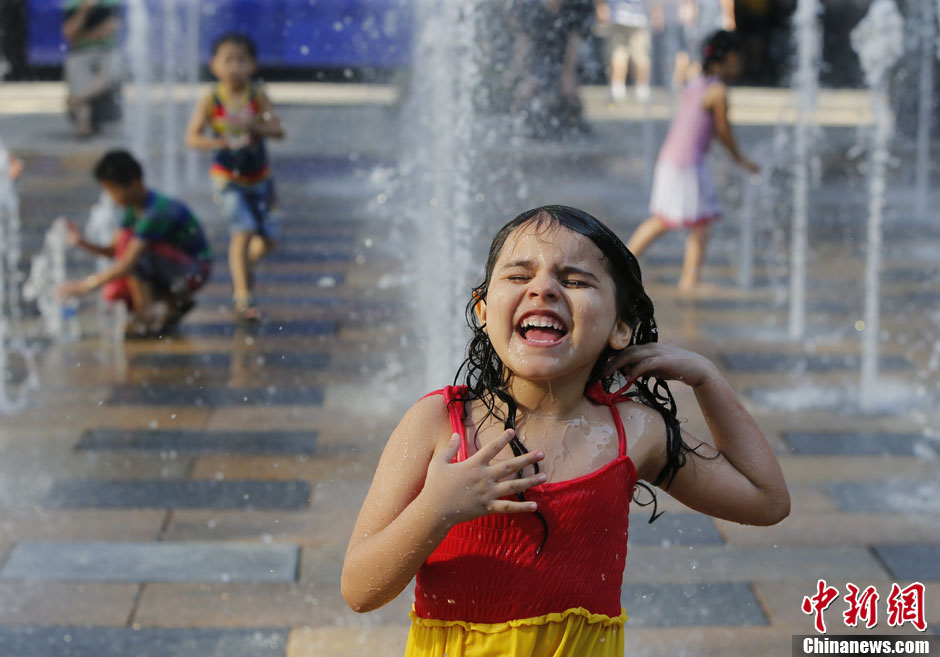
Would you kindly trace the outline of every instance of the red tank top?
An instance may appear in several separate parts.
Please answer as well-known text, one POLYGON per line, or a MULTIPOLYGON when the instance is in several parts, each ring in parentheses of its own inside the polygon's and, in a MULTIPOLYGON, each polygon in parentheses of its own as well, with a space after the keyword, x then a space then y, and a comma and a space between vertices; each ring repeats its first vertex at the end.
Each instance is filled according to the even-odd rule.
MULTIPOLYGON (((629 507, 637 480, 635 466, 626 453, 626 436, 616 403, 627 398, 622 390, 608 394, 596 383, 585 394, 592 402, 609 406, 619 439, 619 455, 599 469, 572 480, 541 484, 525 491, 526 500, 537 502, 548 529, 547 539, 541 522, 534 513, 488 515, 455 525, 417 572, 414 611, 418 617, 494 624, 582 607, 593 613, 615 617, 621 613, 621 586, 627 548, 629 507)), ((466 434, 464 430, 464 386, 452 386, 430 394, 443 394, 453 430, 462 435, 457 460, 467 459, 466 434)))

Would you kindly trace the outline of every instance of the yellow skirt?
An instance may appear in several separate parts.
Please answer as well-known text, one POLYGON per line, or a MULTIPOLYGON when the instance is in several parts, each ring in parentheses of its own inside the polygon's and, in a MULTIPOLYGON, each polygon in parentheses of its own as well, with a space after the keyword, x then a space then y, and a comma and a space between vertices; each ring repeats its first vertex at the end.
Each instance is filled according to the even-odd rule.
POLYGON ((406 657, 555 657, 579 656, 602 657, 624 657, 623 625, 627 618, 626 611, 614 618, 601 614, 594 614, 581 607, 542 616, 491 624, 418 618, 412 611, 412 622, 405 653, 406 657))

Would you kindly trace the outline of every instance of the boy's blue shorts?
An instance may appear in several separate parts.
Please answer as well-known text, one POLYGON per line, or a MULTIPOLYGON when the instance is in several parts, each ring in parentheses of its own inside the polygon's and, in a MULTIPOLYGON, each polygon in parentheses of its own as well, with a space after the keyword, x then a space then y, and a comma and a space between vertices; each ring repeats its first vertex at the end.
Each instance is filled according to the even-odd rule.
POLYGON ((268 179, 253 185, 242 185, 230 182, 223 183, 217 190, 219 203, 232 233, 243 232, 250 232, 266 239, 274 239, 277 235, 276 226, 270 215, 274 200, 274 189, 273 180, 268 179))

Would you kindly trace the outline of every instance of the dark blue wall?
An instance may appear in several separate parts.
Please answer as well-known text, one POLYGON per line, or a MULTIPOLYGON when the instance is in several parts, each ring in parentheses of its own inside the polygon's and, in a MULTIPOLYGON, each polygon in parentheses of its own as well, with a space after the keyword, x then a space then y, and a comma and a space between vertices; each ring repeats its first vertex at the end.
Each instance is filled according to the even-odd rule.
MULTIPOLYGON (((267 67, 330 68, 397 68, 407 65, 412 34, 412 0, 178 0, 177 5, 181 7, 191 1, 198 1, 200 9, 200 45, 203 63, 207 62, 209 49, 214 38, 225 32, 236 31, 249 34, 259 46, 259 65, 267 67)), ((27 60, 29 66, 54 66, 61 63, 66 48, 61 36, 62 0, 29 0, 27 60)), ((151 18, 151 42, 155 57, 162 57, 163 0, 146 0, 151 18)), ((181 21, 185 12, 180 8, 181 21)))

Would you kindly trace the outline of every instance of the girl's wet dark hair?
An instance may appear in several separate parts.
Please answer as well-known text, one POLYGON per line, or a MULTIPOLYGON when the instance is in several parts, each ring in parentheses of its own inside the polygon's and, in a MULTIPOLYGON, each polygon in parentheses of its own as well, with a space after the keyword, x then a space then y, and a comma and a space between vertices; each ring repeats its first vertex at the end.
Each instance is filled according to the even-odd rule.
POLYGON ((709 66, 714 63, 720 63, 732 52, 741 52, 743 45, 740 37, 737 32, 724 30, 718 30, 709 35, 702 47, 702 67, 704 71, 708 71, 709 66))
POLYGON ((257 47, 252 39, 246 34, 235 32, 230 32, 221 35, 214 40, 211 47, 211 54, 214 58, 223 44, 231 44, 242 48, 245 52, 252 60, 257 61, 257 47))
MULTIPOLYGON (((549 205, 523 212, 500 229, 492 240, 486 264, 483 282, 474 288, 466 309, 466 317, 473 334, 466 357, 455 378, 455 384, 463 371, 469 399, 479 399, 488 410, 488 415, 502 421, 506 428, 515 428, 517 404, 508 392, 510 373, 501 361, 475 313, 476 305, 486 297, 497 259, 508 237, 519 227, 532 222, 537 228, 560 226, 590 239, 604 254, 606 268, 615 283, 617 314, 632 330, 631 345, 656 342, 658 338, 652 302, 644 290, 639 266, 635 257, 613 231, 587 212, 562 205, 549 205)), ((690 450, 681 437, 674 398, 666 382, 645 375, 637 380, 629 393, 642 403, 658 411, 665 421, 667 437, 667 457, 665 465, 652 483, 668 488, 678 471, 685 464, 685 453, 690 450)), ((619 372, 605 378, 604 370, 613 352, 609 347, 599 357, 589 378, 588 386, 598 381, 609 393, 618 382, 625 383, 619 372)), ((513 453, 519 456, 527 451, 517 435, 510 443, 513 453)), ((657 517, 654 506, 652 521, 657 517)))
POLYGON ((117 149, 106 152, 96 164, 93 173, 96 181, 111 183, 122 187, 126 187, 143 179, 143 171, 141 165, 127 150, 117 149))

